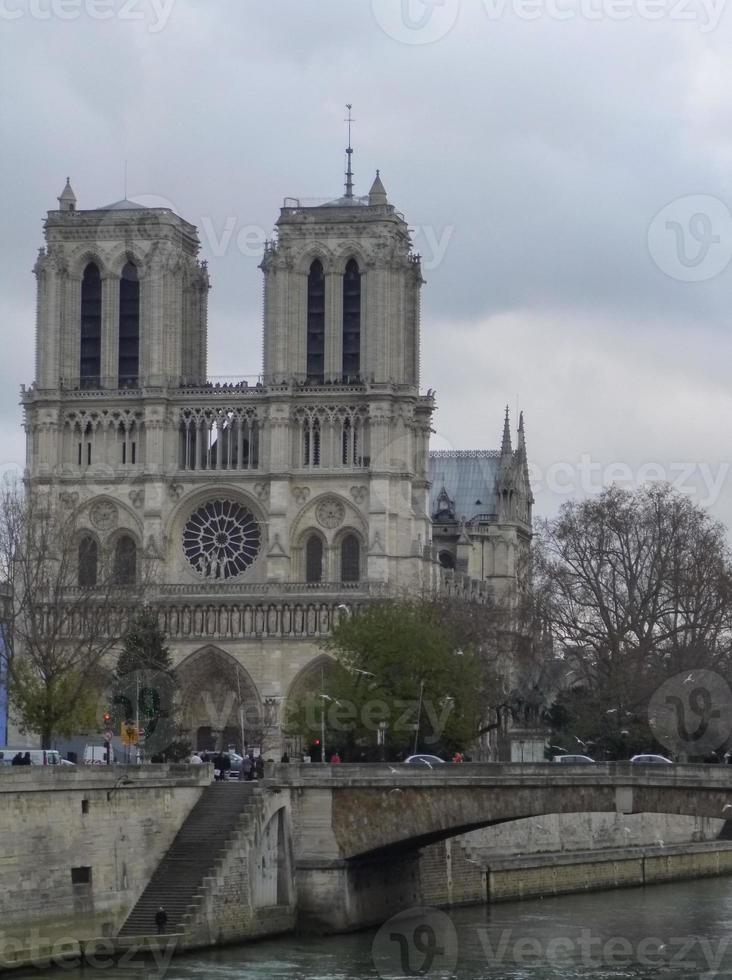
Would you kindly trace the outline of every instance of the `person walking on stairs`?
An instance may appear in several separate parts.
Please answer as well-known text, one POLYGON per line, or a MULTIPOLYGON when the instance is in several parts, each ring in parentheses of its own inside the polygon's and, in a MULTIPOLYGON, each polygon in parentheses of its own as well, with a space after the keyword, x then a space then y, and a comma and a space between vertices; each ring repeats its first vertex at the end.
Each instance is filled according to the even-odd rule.
POLYGON ((157 929, 157 934, 160 935, 165 933, 168 917, 163 906, 160 906, 155 915, 155 922, 157 929))

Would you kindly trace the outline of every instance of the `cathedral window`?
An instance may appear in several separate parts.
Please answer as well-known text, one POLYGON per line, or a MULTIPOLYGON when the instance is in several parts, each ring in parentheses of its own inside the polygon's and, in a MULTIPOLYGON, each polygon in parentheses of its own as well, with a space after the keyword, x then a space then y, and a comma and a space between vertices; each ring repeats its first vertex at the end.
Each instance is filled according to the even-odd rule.
POLYGON ((239 503, 224 499, 217 499, 202 505, 191 516, 185 526, 183 534, 183 549, 188 562, 196 572, 208 579, 230 579, 245 571, 255 560, 261 549, 261 529, 255 517, 239 503))
POLYGON ((96 586, 98 575, 98 545, 95 539, 88 535, 83 537, 79 543, 78 552, 78 583, 80 588, 88 588, 96 586))
POLYGON ((305 561, 306 583, 318 583, 323 581, 323 543, 321 538, 317 534, 313 534, 307 539, 305 550, 305 561))
POLYGON ((348 534, 343 539, 341 543, 341 582, 358 582, 361 576, 360 571, 360 543, 357 537, 353 534, 348 534))
POLYGON ((315 419, 311 424, 306 423, 303 439, 303 462, 305 466, 315 467, 320 466, 321 456, 321 433, 319 420, 315 419))
POLYGON ((96 264, 90 263, 86 268, 83 275, 81 289, 80 357, 79 366, 80 386, 90 388, 99 387, 101 380, 102 289, 102 283, 100 273, 96 264))
POLYGON ((120 387, 134 387, 138 384, 139 366, 140 306, 140 287, 137 267, 132 262, 128 262, 122 271, 119 295, 119 341, 118 364, 118 382, 120 387))
POLYGON ((113 578, 116 585, 132 585, 136 582, 137 568, 137 547, 135 541, 130 537, 126 535, 119 538, 115 544, 113 564, 113 578))
POLYGON ((357 420, 352 421, 349 417, 348 419, 344 420, 342 434, 342 464, 350 466, 359 465, 359 439, 358 424, 357 420))
POLYGON ((360 373, 361 313, 361 276, 358 263, 352 258, 347 264, 343 281, 343 323, 342 346, 342 372, 344 379, 356 379, 360 373))
POLYGON ((455 558, 451 552, 447 551, 441 551, 438 556, 441 567, 448 570, 455 570, 455 558))
POLYGON ((325 279, 323 265, 319 260, 315 260, 311 265, 308 278, 307 297, 307 363, 306 368, 308 381, 315 383, 323 383, 324 379, 325 331, 325 279))

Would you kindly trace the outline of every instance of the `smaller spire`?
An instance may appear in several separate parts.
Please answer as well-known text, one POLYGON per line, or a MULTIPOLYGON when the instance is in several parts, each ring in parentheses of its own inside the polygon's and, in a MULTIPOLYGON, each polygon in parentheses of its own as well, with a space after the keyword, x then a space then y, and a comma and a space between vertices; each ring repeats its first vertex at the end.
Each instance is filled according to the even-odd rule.
POLYGON ((380 171, 376 170, 376 176, 369 193, 369 204, 373 206, 376 205, 384 205, 388 204, 387 194, 380 177, 380 171))
POLYGON ((57 199, 59 203, 59 210, 64 211, 75 211, 77 199, 70 184, 70 177, 67 177, 66 184, 61 194, 57 199))
POLYGON ((524 456, 526 453, 525 435, 524 424, 524 418, 523 411, 521 411, 519 416, 518 439, 518 449, 524 456))
POLYGON ((510 420, 509 407, 507 405, 506 407, 501 451, 501 455, 504 456, 512 454, 512 447, 510 427, 510 420))

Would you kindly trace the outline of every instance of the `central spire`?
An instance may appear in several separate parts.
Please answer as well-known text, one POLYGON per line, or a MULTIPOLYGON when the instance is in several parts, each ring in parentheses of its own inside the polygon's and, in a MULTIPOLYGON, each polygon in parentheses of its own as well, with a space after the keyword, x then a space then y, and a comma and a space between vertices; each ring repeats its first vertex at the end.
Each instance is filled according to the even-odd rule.
POLYGON ((353 182, 352 159, 353 153, 351 135, 352 124, 355 120, 353 119, 351 114, 352 104, 347 104, 348 116, 346 120, 348 127, 348 146, 346 151, 347 157, 347 168, 346 172, 345 197, 348 199, 353 199, 353 182))

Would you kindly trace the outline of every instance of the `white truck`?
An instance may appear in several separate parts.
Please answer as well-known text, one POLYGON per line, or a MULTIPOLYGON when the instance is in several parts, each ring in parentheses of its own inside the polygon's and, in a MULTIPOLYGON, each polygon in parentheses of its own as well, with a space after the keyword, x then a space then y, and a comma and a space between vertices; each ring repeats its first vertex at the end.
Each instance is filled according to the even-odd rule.
POLYGON ((116 762, 116 758, 114 749, 111 745, 109 750, 103 745, 99 745, 87 744, 84 749, 83 763, 86 765, 103 765, 107 764, 107 750, 109 753, 109 762, 112 764, 116 762))

